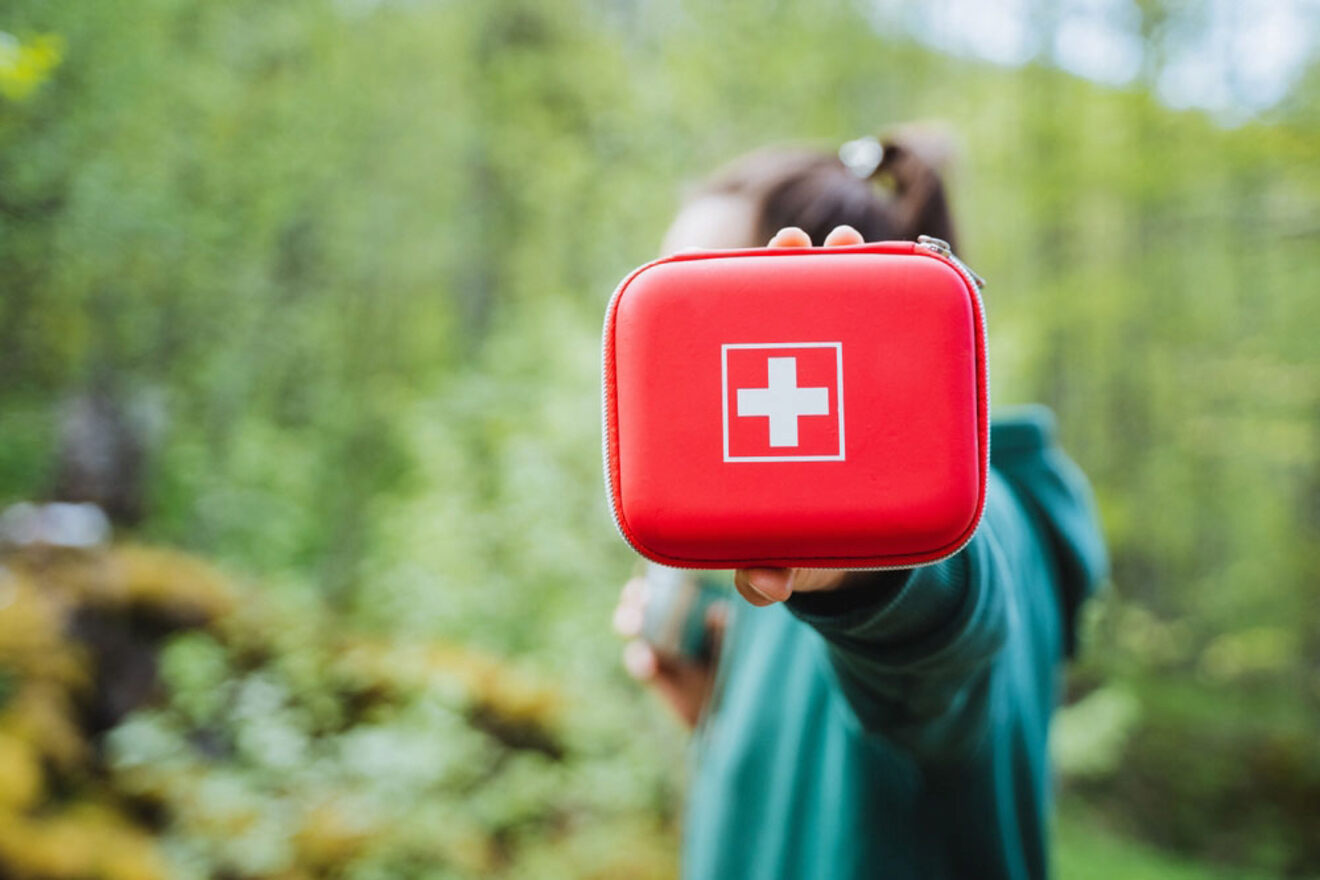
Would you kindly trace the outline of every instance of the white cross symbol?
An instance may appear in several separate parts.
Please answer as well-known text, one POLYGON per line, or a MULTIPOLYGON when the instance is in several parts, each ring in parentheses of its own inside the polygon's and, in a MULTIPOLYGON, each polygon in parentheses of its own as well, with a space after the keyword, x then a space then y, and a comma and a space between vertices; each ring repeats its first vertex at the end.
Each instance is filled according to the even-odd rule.
POLYGON ((771 357, 767 359, 768 373, 768 388, 737 389, 737 416, 767 416, 769 420, 769 445, 773 447, 793 447, 798 445, 798 417, 829 415, 829 387, 798 388, 797 383, 797 359, 793 357, 771 357))

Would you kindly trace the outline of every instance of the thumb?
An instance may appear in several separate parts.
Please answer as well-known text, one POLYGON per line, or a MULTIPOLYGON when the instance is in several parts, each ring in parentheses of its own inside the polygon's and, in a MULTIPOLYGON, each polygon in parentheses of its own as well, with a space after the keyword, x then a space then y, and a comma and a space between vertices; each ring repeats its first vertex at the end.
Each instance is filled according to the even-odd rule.
POLYGON ((740 594, 750 603, 759 607, 783 601, 791 595, 792 591, 791 579, 793 570, 782 568, 752 568, 736 570, 734 577, 734 584, 740 594))

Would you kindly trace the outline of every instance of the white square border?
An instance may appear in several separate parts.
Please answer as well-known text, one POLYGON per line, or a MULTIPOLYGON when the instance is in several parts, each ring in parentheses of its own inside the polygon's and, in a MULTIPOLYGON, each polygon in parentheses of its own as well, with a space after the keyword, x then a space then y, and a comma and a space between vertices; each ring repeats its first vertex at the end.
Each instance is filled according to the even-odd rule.
POLYGON ((843 367, 841 342, 817 342, 742 343, 721 344, 721 380, 723 425, 723 462, 782 462, 845 461, 843 367), (729 450, 729 418, 727 374, 727 354, 730 349, 828 348, 833 347, 836 351, 839 453, 832 456, 810 455, 784 456, 731 456, 729 450))

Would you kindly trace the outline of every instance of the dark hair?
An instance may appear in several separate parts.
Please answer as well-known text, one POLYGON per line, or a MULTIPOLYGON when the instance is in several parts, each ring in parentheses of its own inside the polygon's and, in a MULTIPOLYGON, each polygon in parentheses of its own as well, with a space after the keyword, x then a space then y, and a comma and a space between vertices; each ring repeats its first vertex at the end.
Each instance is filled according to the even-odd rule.
POLYGON ((913 240, 924 233, 944 240, 956 247, 954 227, 941 177, 932 165, 899 140, 884 141, 883 159, 868 178, 861 178, 848 169, 836 155, 802 148, 772 147, 744 155, 719 170, 693 193, 693 197, 721 194, 736 195, 752 199, 756 205, 758 243, 763 243, 785 226, 799 226, 819 245, 833 228, 844 223, 856 228, 866 241, 913 240))

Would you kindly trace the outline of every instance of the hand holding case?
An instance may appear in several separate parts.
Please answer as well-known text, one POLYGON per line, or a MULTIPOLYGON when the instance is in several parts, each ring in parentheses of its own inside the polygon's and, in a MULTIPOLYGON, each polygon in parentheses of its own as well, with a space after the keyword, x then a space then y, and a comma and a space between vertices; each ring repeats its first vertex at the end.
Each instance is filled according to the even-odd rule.
POLYGON ((985 334, 978 279, 936 239, 842 247, 683 252, 639 267, 620 284, 607 309, 603 337, 603 399, 605 479, 610 507, 621 536, 642 556, 665 565, 696 568, 787 567, 889 568, 923 565, 955 553, 973 535, 983 510, 988 466, 988 399, 985 334))

